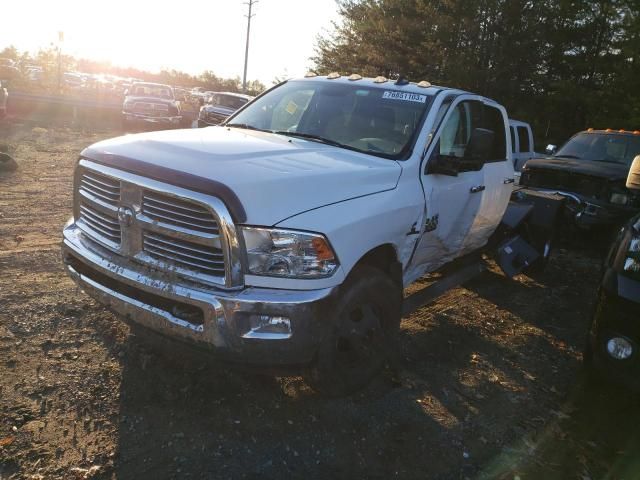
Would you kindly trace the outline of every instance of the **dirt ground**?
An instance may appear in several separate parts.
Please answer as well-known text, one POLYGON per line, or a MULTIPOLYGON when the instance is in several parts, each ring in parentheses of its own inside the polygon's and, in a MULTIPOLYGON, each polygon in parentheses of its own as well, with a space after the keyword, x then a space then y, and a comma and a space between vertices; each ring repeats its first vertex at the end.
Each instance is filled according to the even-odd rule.
POLYGON ((85 132, 75 129, 16 124, 0 128, 0 149, 4 143, 18 162, 18 171, 0 174, 0 479, 132 479, 149 478, 270 479, 290 478, 409 479, 541 478, 550 479, 640 478, 639 399, 615 388, 587 386, 581 371, 581 353, 599 270, 599 250, 588 243, 557 251, 544 275, 536 280, 521 275, 512 282, 497 272, 488 272, 402 321, 398 371, 388 371, 363 392, 345 399, 326 399, 314 393, 297 377, 276 378, 244 372, 202 356, 160 355, 129 333, 129 328, 75 287, 62 268, 59 251, 60 229, 71 213, 72 169, 81 149, 98 140, 119 134, 115 131, 85 132))

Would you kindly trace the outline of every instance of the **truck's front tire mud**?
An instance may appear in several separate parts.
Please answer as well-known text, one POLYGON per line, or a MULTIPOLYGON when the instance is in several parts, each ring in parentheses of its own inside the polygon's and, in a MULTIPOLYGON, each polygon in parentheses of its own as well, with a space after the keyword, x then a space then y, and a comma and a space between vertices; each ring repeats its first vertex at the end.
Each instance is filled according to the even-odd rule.
POLYGON ((328 396, 341 396, 350 394, 366 386, 377 373, 383 368, 392 348, 401 318, 402 292, 396 283, 387 275, 378 269, 370 266, 356 267, 342 287, 340 297, 333 310, 332 327, 320 346, 316 358, 305 376, 307 383, 315 390, 328 396))

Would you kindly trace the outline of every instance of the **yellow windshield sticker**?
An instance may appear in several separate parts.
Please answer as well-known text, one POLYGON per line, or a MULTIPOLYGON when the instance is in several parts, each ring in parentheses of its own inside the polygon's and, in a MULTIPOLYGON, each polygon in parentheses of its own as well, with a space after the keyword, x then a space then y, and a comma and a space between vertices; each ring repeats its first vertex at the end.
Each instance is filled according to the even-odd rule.
POLYGON ((291 114, 289 115, 294 115, 298 108, 297 104, 295 102, 291 101, 290 100, 285 109, 287 113, 291 114))

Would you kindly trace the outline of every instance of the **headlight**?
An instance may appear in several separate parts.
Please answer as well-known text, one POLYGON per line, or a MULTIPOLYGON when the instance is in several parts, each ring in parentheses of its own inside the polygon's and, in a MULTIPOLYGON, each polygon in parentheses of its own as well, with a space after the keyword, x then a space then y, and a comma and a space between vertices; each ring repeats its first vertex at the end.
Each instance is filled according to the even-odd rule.
POLYGON ((621 193, 613 193, 610 198, 610 203, 615 204, 623 205, 627 205, 628 201, 629 201, 629 197, 627 194, 621 193))
POLYGON ((248 267, 248 274, 293 278, 307 278, 305 279, 328 277, 334 273, 339 264, 334 252, 327 240, 323 235, 286 230, 250 227, 241 227, 247 253, 248 267))

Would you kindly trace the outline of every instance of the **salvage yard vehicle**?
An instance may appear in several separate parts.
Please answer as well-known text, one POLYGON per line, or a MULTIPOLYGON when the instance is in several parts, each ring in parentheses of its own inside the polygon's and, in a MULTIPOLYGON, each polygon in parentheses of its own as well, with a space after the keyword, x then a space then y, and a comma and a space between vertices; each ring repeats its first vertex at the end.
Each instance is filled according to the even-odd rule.
MULTIPOLYGON (((514 173, 505 107, 484 96, 402 79, 309 75, 306 78, 286 81, 257 98, 219 127, 129 135, 93 144, 81 153, 74 177, 74 215, 64 228, 63 257, 69 275, 88 293, 127 320, 137 331, 152 331, 216 352, 223 358, 259 366, 301 366, 308 381, 316 389, 334 396, 364 387, 384 367, 402 316, 482 271, 482 254, 492 252, 508 276, 535 265, 545 252, 534 248, 518 232, 549 230, 563 197, 531 192, 531 199, 525 188, 512 201, 514 173), (427 273, 446 269, 439 281, 403 299, 403 289, 427 273)), ((544 238, 532 238, 530 243, 544 246, 544 238)))
POLYGON ((181 114, 179 102, 175 98, 172 87, 163 84, 138 82, 133 84, 126 93, 123 105, 122 118, 123 128, 146 125, 165 127, 175 127, 179 126, 181 119, 181 114))
POLYGON ((640 210, 640 194, 625 187, 625 183, 631 162, 640 152, 640 131, 606 130, 589 129, 575 135, 556 152, 556 147, 551 144, 548 148, 549 158, 529 160, 523 168, 520 184, 533 189, 558 193, 566 198, 566 212, 572 225, 585 229, 600 227, 607 228, 619 226, 640 210))
POLYGON ((241 108, 254 98, 253 96, 230 92, 212 92, 207 103, 200 108, 198 122, 198 126, 202 127, 220 124, 235 112, 241 108))
MULTIPOLYGON (((585 356, 585 365, 601 377, 629 387, 640 392, 640 327, 638 320, 640 313, 640 215, 636 215, 620 230, 605 260, 602 278, 600 283, 595 311, 590 328, 585 356)), ((629 190, 640 193, 640 154, 633 161, 626 185, 629 190)))

